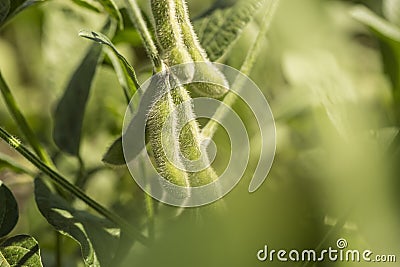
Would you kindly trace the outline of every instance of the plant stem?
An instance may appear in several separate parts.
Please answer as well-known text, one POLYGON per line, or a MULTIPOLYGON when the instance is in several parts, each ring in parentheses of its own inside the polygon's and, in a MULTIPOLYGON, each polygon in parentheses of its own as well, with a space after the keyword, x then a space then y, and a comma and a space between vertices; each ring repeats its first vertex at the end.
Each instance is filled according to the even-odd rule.
POLYGON ((61 251, 62 236, 59 232, 55 231, 54 234, 55 234, 56 244, 56 267, 61 267, 62 265, 62 249, 61 251))
POLYGON ((148 242, 147 238, 137 230, 132 229, 130 225, 123 219, 117 215, 111 212, 88 196, 79 188, 70 183, 67 179, 47 165, 31 152, 16 138, 0 127, 0 138, 7 142, 18 152, 28 160, 36 167, 50 178, 57 185, 63 189, 67 191, 78 198, 84 202, 90 207, 100 214, 108 219, 113 222, 129 234, 132 239, 136 239, 143 244, 147 244, 148 242))
MULTIPOLYGON (((261 50, 262 46, 262 40, 268 31, 277 8, 280 0, 274 0, 270 2, 263 17, 260 30, 255 41, 249 51, 241 67, 240 72, 245 75, 249 75, 256 61, 257 57, 261 50)), ((223 104, 218 108, 213 117, 213 119, 208 122, 202 131, 202 135, 207 138, 212 138, 218 128, 218 122, 226 115, 227 109, 223 107, 226 106, 231 107, 235 103, 237 99, 237 95, 230 90, 223 100, 223 104)), ((240 91, 242 81, 244 80, 237 78, 231 87, 239 89, 235 91, 240 91)))
POLYGON ((153 64, 154 69, 155 73, 161 71, 162 66, 160 57, 156 46, 149 31, 145 21, 141 13, 141 11, 135 0, 125 0, 126 5, 130 18, 134 24, 140 35, 149 56, 153 64))
POLYGON ((25 118, 21 112, 11 91, 2 76, 0 71, 0 90, 2 94, 7 107, 10 112, 14 118, 19 128, 23 134, 26 138, 28 142, 32 147, 35 152, 39 157, 43 161, 47 163, 45 164, 50 164, 51 162, 50 158, 46 152, 42 147, 33 131, 28 124, 25 118))

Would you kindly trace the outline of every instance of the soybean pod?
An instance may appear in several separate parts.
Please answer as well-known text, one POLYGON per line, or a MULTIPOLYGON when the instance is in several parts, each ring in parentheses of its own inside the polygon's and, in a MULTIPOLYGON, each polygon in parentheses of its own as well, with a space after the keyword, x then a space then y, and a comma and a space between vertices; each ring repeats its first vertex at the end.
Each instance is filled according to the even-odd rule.
POLYGON ((202 151, 201 146, 202 138, 199 126, 194 115, 189 94, 183 86, 179 86, 171 90, 171 93, 174 104, 178 107, 177 112, 177 122, 179 133, 179 142, 181 157, 184 167, 186 168, 190 186, 195 187, 208 184, 218 179, 218 176, 210 165, 210 162, 206 150, 202 151), (196 165, 201 167, 201 170, 191 170, 192 168, 196 169, 196 165), (192 166, 191 162, 198 162, 192 166))
POLYGON ((172 98, 169 92, 161 91, 149 111, 147 122, 146 129, 154 157, 156 168, 158 172, 163 178, 172 183, 179 186, 185 187, 189 187, 188 176, 186 172, 176 167, 176 165, 179 161, 179 141, 176 136, 176 116, 173 112, 175 108, 172 98), (166 139, 168 145, 163 145, 162 138, 166 139), (172 159, 167 158, 167 154, 172 155, 172 159))
POLYGON ((193 28, 190 20, 187 5, 185 0, 173 0, 175 5, 177 19, 181 29, 183 39, 183 43, 188 51, 194 62, 204 62, 201 64, 195 64, 195 76, 196 80, 201 80, 205 82, 197 82, 188 85, 188 89, 196 93, 201 96, 219 98, 226 94, 228 90, 228 83, 224 76, 210 61, 205 50, 203 49, 193 28))
POLYGON ((192 64, 193 61, 183 42, 182 32, 177 18, 175 5, 174 1, 168 0, 151 0, 151 8, 154 20, 155 33, 157 38, 158 43, 162 51, 162 57, 166 64, 170 66, 189 63, 185 69, 184 78, 187 80, 191 80, 194 73, 194 68, 192 64))

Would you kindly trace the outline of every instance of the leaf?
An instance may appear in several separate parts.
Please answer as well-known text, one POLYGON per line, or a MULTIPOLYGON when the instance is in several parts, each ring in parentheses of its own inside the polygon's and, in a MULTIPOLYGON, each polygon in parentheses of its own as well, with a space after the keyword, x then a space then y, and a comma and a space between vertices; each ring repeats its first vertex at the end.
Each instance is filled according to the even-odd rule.
POLYGON ((57 106, 54 116, 54 123, 55 121, 53 136, 55 142, 61 150, 75 156, 79 156, 79 151, 82 127, 85 110, 94 76, 96 71, 97 65, 100 60, 102 49, 99 45, 93 44, 79 66, 74 73, 64 93, 57 106))
POLYGON ((97 13, 98 13, 102 12, 95 6, 83 0, 71 0, 75 3, 80 6, 85 8, 89 10, 91 10, 97 13))
POLYGON ((78 34, 82 37, 87 38, 94 41, 105 45, 111 49, 111 52, 107 54, 111 60, 118 77, 120 83, 123 88, 125 93, 125 97, 127 98, 127 102, 128 104, 131 98, 140 86, 133 68, 125 58, 120 54, 116 48, 108 38, 103 34, 92 31, 85 31, 83 30, 78 34))
MULTIPOLYGON (((164 78, 160 77, 160 78, 151 80, 150 86, 141 87, 140 97, 140 101, 131 101, 129 105, 130 105, 131 110, 135 110, 135 114, 131 113, 131 118, 127 127, 122 135, 128 138, 125 138, 123 143, 123 137, 118 138, 110 147, 103 158, 103 162, 112 165, 123 165, 137 157, 144 148, 148 139, 146 135, 149 131, 143 131, 147 121, 148 110, 149 111, 157 96, 157 90, 161 90, 159 84, 151 84, 152 83, 158 83, 164 78), (139 102, 137 109, 135 106, 137 102, 139 102), (127 150, 123 150, 123 144, 126 149, 127 150)), ((139 93, 134 95, 139 97, 139 93)))
POLYGON ((385 16, 389 21, 397 26, 400 26, 400 1, 398 0, 384 0, 382 10, 383 8, 383 13, 385 16))
POLYGON ((15 226, 18 220, 19 215, 18 210, 18 206, 16 200, 13 195, 11 191, 5 186, 0 179, 0 237, 4 236, 11 232, 11 231, 15 226))
POLYGON ((354 18, 372 29, 376 34, 377 32, 380 36, 384 36, 387 38, 389 38, 398 42, 400 41, 400 29, 394 25, 382 18, 377 15, 367 8, 363 6, 358 6, 352 9, 351 14, 354 18))
POLYGON ((102 160, 104 163, 112 165, 117 166, 125 165, 126 164, 123 152, 122 141, 122 137, 119 137, 118 139, 114 141, 103 157, 102 160))
POLYGON ((0 266, 3 267, 19 266, 30 267, 36 267, 43 266, 41 261, 40 252, 39 246, 37 242, 33 237, 26 235, 18 235, 8 239, 0 245, 0 266))
MULTIPOLYGON (((86 106, 90 92, 91 87, 96 71, 98 64, 101 60, 102 51, 102 47, 97 44, 93 44, 90 48, 78 67, 73 74, 62 97, 57 105, 54 116, 54 123, 53 138, 57 146, 63 151, 72 155, 77 156, 79 155, 82 125, 86 106)), ((114 32, 114 31, 108 22, 103 28, 102 32, 114 32)))
POLYGON ((111 261, 116 252, 118 245, 118 238, 119 232, 111 222, 105 219, 93 215, 85 211, 76 210, 66 201, 58 195, 54 194, 40 179, 35 179, 35 199, 38 207, 41 213, 52 226, 59 232, 72 238, 80 244, 83 258, 86 266, 112 266, 111 261))
POLYGON ((203 23, 199 22, 197 27, 200 28, 201 34, 199 34, 202 46, 206 51, 211 61, 215 61, 221 58, 226 54, 227 54, 232 46, 239 37, 248 23, 249 23, 265 1, 266 0, 241 0, 232 7, 224 10, 218 10, 210 16, 203 19, 203 23))
POLYGON ((32 172, 27 169, 23 166, 13 160, 12 158, 0 153, 0 168, 7 168, 16 173, 25 173, 31 175, 32 175, 32 172))
POLYGON ((119 28, 123 28, 123 21, 122 16, 116 4, 113 0, 97 0, 103 7, 108 14, 112 17, 117 20, 119 27, 119 28))
POLYGON ((8 0, 1 0, 0 3, 0 23, 1 23, 6 19, 8 14, 10 10, 10 1, 8 0))
POLYGON ((47 0, 0 0, 0 25, 2 25, 7 21, 17 14, 30 6, 39 2, 43 2, 47 0))
POLYGON ((367 8, 359 6, 352 9, 351 14, 354 18, 370 28, 373 33, 380 39, 381 43, 381 48, 382 58, 384 65, 384 70, 388 75, 393 85, 394 97, 396 103, 400 105, 400 28, 380 17, 367 8))

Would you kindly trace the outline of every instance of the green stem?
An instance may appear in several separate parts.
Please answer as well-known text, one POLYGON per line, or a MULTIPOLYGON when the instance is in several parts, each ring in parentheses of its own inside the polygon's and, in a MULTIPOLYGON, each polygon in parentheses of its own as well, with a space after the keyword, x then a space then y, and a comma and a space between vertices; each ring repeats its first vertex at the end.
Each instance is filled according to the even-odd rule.
POLYGON ((62 251, 61 246, 62 240, 62 236, 59 232, 55 231, 56 247, 56 267, 61 267, 62 265, 62 251))
POLYGON ((148 54, 151 59, 152 63, 153 63, 154 71, 157 72, 161 71, 162 66, 160 57, 156 46, 149 31, 140 9, 135 0, 125 0, 126 5, 130 18, 134 24, 140 35, 148 54))
POLYGON ((28 142, 32 147, 35 152, 39 157, 43 161, 47 163, 45 164, 50 164, 51 162, 50 158, 46 152, 42 147, 33 131, 30 127, 25 118, 21 112, 11 91, 2 76, 0 71, 0 90, 2 94, 7 107, 10 112, 11 113, 23 134, 26 138, 28 142))
POLYGON ((78 198, 84 202, 90 207, 103 216, 113 222, 117 225, 128 234, 129 234, 132 239, 136 239, 143 244, 147 244, 148 242, 147 238, 137 230, 132 229, 131 225, 123 219, 117 215, 111 212, 88 196, 79 188, 70 183, 67 179, 44 163, 36 156, 31 152, 16 138, 0 127, 0 138, 7 142, 18 152, 28 160, 36 167, 42 172, 48 176, 54 183, 63 189, 67 191, 78 198))
MULTIPOLYGON (((147 217, 148 223, 147 221, 148 236, 152 243, 155 239, 155 227, 154 208, 154 203, 153 199, 149 194, 145 193, 144 198, 145 196, 145 203, 147 215, 147 217)), ((143 177, 147 177, 146 176, 145 170, 146 170, 144 161, 141 157, 140 162, 140 166, 141 174, 143 177)), ((152 190, 149 188, 148 188, 148 189, 152 190)))
MULTIPOLYGON (((255 63, 259 53, 261 52, 262 44, 263 44, 262 40, 268 31, 277 8, 280 0, 273 0, 272 3, 270 1, 263 18, 260 30, 255 41, 249 51, 241 67, 240 72, 245 75, 249 75, 255 63)), ((211 121, 210 119, 202 131, 202 135, 207 138, 212 138, 218 128, 218 121, 222 120, 228 110, 224 107, 225 105, 229 107, 233 106, 237 99, 237 95, 230 90, 223 100, 223 104, 217 110, 211 121)), ((242 79, 239 78, 235 80, 232 86, 234 88, 238 88, 237 92, 241 87, 242 79)))

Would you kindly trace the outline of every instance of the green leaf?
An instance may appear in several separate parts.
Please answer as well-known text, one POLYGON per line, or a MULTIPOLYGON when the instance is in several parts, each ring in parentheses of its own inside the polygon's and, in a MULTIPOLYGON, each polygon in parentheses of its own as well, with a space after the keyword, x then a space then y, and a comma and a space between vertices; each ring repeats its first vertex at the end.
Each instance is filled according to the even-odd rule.
MULTIPOLYGON (((53 138, 57 146, 63 151, 72 155, 77 156, 79 155, 82 125, 86 106, 90 92, 91 87, 96 71, 98 64, 102 59, 102 47, 97 44, 93 44, 90 48, 78 67, 73 74, 65 90, 64 94, 57 105, 54 116, 54 123, 53 138)), ((115 30, 109 22, 104 26, 102 31, 110 34, 114 34, 115 30)))
POLYGON ((10 10, 10 1, 8 0, 1 0, 0 3, 0 23, 1 23, 6 19, 8 14, 10 10))
POLYGON ((17 14, 30 6, 39 2, 43 2, 47 0, 0 0, 0 25, 2 25, 7 21, 17 14))
POLYGON ((0 168, 7 168, 16 173, 25 173, 31 175, 33 175, 31 171, 30 171, 10 157, 7 156, 1 153, 0 154, 0 168))
POLYGON ((397 105, 400 105, 400 28, 386 20, 380 17, 367 8, 361 6, 353 8, 351 13, 354 18, 370 28, 371 31, 380 39, 381 43, 381 48, 382 58, 384 65, 384 70, 388 75, 392 83, 393 87, 394 98, 397 105))
POLYGON ((57 106, 54 116, 54 128, 53 137, 55 142, 60 149, 65 152, 75 156, 79 156, 79 151, 81 136, 81 132, 85 110, 94 76, 99 62, 102 50, 101 45, 93 44, 79 66, 74 73, 64 93, 57 106))
POLYGON ((103 157, 102 161, 107 164, 117 166, 125 165, 126 164, 123 152, 122 141, 122 137, 119 137, 118 139, 114 141, 103 157))
POLYGON ((110 59, 117 74, 119 81, 121 85, 124 90, 125 95, 128 104, 131 98, 140 86, 133 68, 125 58, 120 54, 116 48, 108 38, 103 34, 92 31, 85 31, 83 30, 78 34, 82 37, 87 38, 94 41, 107 46, 109 49, 107 54, 110 59))
POLYGON ((95 6, 90 3, 87 2, 83 0, 72 0, 73 2, 82 7, 95 12, 98 13, 102 12, 95 6))
POLYGON ((385 16, 389 21, 397 26, 400 26, 400 0, 384 0, 383 3, 383 13, 385 16))
POLYGON ((354 18, 372 29, 376 33, 377 33, 381 36, 386 36, 384 37, 389 38, 398 42, 400 41, 400 29, 396 25, 392 24, 388 21, 380 17, 373 12, 367 8, 363 6, 358 6, 352 9, 351 14, 354 18))
POLYGON ((30 267, 36 267, 43 266, 41 261, 40 252, 39 246, 37 242, 33 237, 26 235, 18 235, 8 239, 0 245, 0 266, 3 267, 19 266, 30 267))
POLYGON ((116 4, 113 0, 97 0, 103 7, 106 12, 112 17, 117 20, 119 27, 119 28, 123 28, 123 21, 122 16, 116 4))
MULTIPOLYGON (((146 135, 149 131, 143 132, 143 126, 146 125, 147 114, 151 106, 154 102, 157 94, 156 90, 159 90, 159 86, 151 85, 141 93, 141 97, 137 109, 131 106, 132 110, 136 110, 136 114, 132 114, 132 118, 129 123, 129 124, 123 134, 130 137, 125 139, 125 148, 130 148, 124 151, 123 152, 122 137, 118 138, 111 146, 108 150, 103 158, 103 162, 112 165, 123 165, 137 157, 143 149, 145 145, 142 140, 147 140, 146 135)), ((153 79, 152 82, 157 82, 158 79, 153 79)), ((136 101, 132 101, 129 105, 136 105, 132 103, 136 101)))
POLYGON ((265 1, 266 0, 239 0, 234 6, 224 10, 217 10, 210 16, 205 18, 196 25, 199 30, 199 36, 202 46, 206 51, 211 61, 215 61, 221 58, 228 53, 231 47, 240 36, 247 24, 249 23, 265 1))
POLYGON ((11 191, 3 184, 1 180, 0 181, 0 233, 0 237, 7 235, 15 226, 18 220, 19 215, 18 210, 18 206, 16 200, 13 195, 11 191))
POLYGON ((111 261, 116 252, 118 245, 119 230, 109 221, 93 215, 85 211, 76 210, 65 200, 58 195, 53 193, 40 179, 35 179, 35 199, 38 207, 41 213, 52 226, 59 232, 72 238, 80 244, 83 258, 86 266, 112 266, 111 261))

